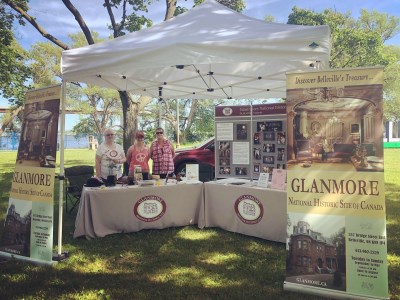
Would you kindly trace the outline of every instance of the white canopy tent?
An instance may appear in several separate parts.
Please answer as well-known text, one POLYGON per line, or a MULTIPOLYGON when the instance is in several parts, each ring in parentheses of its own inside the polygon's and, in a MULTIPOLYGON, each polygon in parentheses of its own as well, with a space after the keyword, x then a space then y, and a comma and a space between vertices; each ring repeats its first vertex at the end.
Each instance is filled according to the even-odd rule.
POLYGON ((209 0, 179 16, 151 27, 105 42, 75 49, 63 51, 61 66, 63 80, 82 82, 153 97, 189 99, 257 99, 286 97, 286 72, 293 71, 309 70, 311 66, 327 67, 330 53, 330 31, 328 26, 306 26, 269 23, 248 17, 227 8, 214 0, 209 0))
MULTIPOLYGON (((207 1, 183 14, 149 28, 101 43, 75 49, 63 51, 61 65, 63 84, 61 124, 61 132, 63 137, 65 128, 65 83, 77 81, 153 97, 168 99, 259 99, 286 97, 286 72, 308 70, 312 67, 327 68, 330 54, 330 31, 328 26, 305 26, 269 23, 248 17, 227 8, 214 0, 207 1)), ((60 147, 60 179, 64 176, 64 142, 61 138, 60 147)), ((60 180, 59 224, 62 224, 63 181, 60 180)), ((62 229, 59 225, 58 255, 61 255, 61 245, 62 229)))

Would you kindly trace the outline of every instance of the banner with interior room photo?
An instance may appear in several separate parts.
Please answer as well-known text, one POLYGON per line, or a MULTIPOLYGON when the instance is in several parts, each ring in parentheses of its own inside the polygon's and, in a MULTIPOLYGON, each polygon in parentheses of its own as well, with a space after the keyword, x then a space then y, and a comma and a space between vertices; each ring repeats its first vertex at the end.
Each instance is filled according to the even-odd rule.
POLYGON ((8 207, 6 214, 4 228, 0 243, 0 254, 37 262, 52 262, 54 211, 54 189, 55 167, 57 147, 58 123, 60 107, 60 99, 61 85, 27 91, 24 109, 24 114, 20 140, 12 182, 8 207))
POLYGON ((370 68, 342 69, 301 73, 291 73, 287 75, 287 206, 288 216, 286 254, 286 279, 284 285, 285 290, 344 299, 388 299, 387 249, 383 149, 383 70, 380 66, 370 68))

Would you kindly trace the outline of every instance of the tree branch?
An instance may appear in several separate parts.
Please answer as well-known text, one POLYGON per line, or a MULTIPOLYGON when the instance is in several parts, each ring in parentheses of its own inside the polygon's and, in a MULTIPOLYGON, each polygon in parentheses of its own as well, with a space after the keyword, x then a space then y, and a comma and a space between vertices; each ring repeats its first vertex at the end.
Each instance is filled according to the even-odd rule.
POLYGON ((69 48, 66 44, 62 42, 52 35, 48 33, 45 29, 38 24, 35 19, 31 16, 24 10, 20 7, 13 1, 7 0, 3 0, 1 1, 5 3, 18 13, 26 20, 35 28, 36 28, 41 35, 55 44, 65 50, 68 50, 69 48))
POLYGON ((64 4, 70 11, 74 16, 79 25, 83 32, 85 36, 87 41, 89 45, 95 44, 91 33, 84 20, 79 12, 69 0, 62 0, 64 4))
POLYGON ((169 19, 174 17, 174 15, 176 8, 177 0, 166 0, 166 12, 164 20, 165 21, 169 19))

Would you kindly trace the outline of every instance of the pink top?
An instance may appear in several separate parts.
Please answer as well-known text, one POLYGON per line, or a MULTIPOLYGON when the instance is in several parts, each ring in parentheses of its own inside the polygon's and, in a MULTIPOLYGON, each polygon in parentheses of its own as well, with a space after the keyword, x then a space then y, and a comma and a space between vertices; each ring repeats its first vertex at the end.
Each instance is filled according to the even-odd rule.
POLYGON ((129 171, 133 171, 134 170, 134 166, 137 165, 141 166, 142 170, 142 172, 149 172, 149 167, 148 163, 149 159, 149 151, 147 147, 145 147, 141 150, 140 150, 134 145, 132 151, 126 156, 130 157, 129 171))

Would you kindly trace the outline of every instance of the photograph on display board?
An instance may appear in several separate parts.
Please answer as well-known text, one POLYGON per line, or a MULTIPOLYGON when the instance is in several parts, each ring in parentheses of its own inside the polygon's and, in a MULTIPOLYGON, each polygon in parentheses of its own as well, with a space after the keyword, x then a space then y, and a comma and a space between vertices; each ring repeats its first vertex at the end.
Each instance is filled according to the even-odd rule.
POLYGON ((261 165, 259 164, 255 164, 254 167, 254 169, 253 169, 255 173, 259 173, 260 171, 261 165))
POLYGON ((248 132, 247 128, 247 124, 237 124, 236 126, 237 130, 236 135, 237 140, 247 140, 248 132))
POLYGON ((266 131, 282 131, 283 127, 283 122, 281 121, 268 121, 266 122, 265 123, 266 131))
POLYGON ((285 149, 283 148, 278 148, 277 161, 284 161, 285 157, 285 149))
POLYGON ((254 132, 253 144, 260 144, 260 133, 256 132, 255 134, 254 132))
POLYGON ((275 162, 275 157, 273 156, 263 156, 263 163, 268 164, 274 164, 275 162))
POLYGON ((230 149, 230 142, 224 141, 220 141, 219 144, 219 157, 230 157, 231 150, 230 149))
POLYGON ((278 163, 276 166, 277 169, 282 169, 282 165, 278 163))
POLYGON ((10 198, 9 205, 7 212, 4 228, 4 230, 8 233, 3 235, 0 247, 0 251, 4 251, 13 253, 19 255, 26 256, 30 255, 31 226, 32 214, 32 203, 33 202, 10 198))
POLYGON ((21 133, 21 139, 17 154, 17 158, 18 164, 26 166, 38 167, 55 168, 56 159, 59 109, 59 99, 54 99, 25 105, 24 114, 24 120, 21 133))
POLYGON ((235 175, 247 175, 247 168, 245 167, 236 167, 235 170, 235 175))
POLYGON ((220 166, 225 166, 230 165, 230 158, 220 158, 220 166))
POLYGON ((275 144, 269 143, 265 144, 263 144, 263 152, 272 153, 276 152, 275 151, 275 144))
POLYGON ((261 148, 254 148, 253 151, 253 156, 255 160, 260 160, 261 158, 261 148))
POLYGON ((269 168, 271 168, 265 165, 262 165, 261 169, 262 173, 269 173, 269 168))
POLYGON ((277 137, 277 144, 283 145, 286 144, 286 136, 285 132, 278 132, 277 137))
POLYGON ((346 290, 346 258, 344 254, 346 249, 345 242, 345 218, 341 216, 334 216, 314 214, 289 213, 287 235, 290 241, 286 259, 286 281, 296 283, 300 279, 308 279, 300 281, 306 285, 308 281, 312 287, 316 282, 325 283, 317 286, 320 288, 326 288, 344 291, 346 290))
POLYGON ((263 136, 264 141, 275 141, 275 132, 265 132, 264 131, 263 136))
POLYGON ((256 131, 259 132, 265 131, 266 129, 266 127, 265 122, 257 122, 257 127, 256 131))
POLYGON ((219 172, 219 174, 223 175, 227 175, 231 174, 231 170, 229 166, 223 166, 225 167, 220 167, 219 172))

